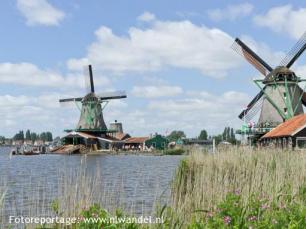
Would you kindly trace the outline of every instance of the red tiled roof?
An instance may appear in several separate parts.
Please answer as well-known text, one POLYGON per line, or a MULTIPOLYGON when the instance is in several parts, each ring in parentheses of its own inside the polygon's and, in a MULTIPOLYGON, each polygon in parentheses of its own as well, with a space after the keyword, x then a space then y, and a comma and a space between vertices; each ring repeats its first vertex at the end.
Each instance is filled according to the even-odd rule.
POLYGON ((129 134, 125 133, 121 133, 117 132, 114 137, 119 140, 125 140, 123 139, 128 138, 131 136, 129 134))
POLYGON ((271 138, 288 136, 292 136, 294 135, 305 127, 306 127, 306 114, 300 114, 302 115, 298 115, 282 123, 273 129, 269 132, 264 135, 261 139, 267 138, 271 138))
POLYGON ((137 143, 141 144, 145 142, 145 141, 149 139, 149 137, 133 137, 129 138, 124 142, 129 143, 137 143))

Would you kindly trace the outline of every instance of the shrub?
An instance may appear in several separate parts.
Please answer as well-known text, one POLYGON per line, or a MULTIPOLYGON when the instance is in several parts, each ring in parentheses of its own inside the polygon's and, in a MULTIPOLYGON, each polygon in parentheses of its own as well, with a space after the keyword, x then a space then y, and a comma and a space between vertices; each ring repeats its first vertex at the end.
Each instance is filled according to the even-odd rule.
POLYGON ((163 151, 163 154, 166 155, 183 155, 185 152, 185 150, 181 148, 176 148, 178 149, 168 149, 163 151))

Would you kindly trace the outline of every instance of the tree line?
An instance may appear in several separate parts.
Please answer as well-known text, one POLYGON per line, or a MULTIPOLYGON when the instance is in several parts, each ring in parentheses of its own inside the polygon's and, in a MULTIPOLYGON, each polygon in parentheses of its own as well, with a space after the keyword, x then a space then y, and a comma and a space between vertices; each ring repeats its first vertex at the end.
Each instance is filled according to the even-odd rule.
MULTIPOLYGON (((217 144, 218 144, 223 141, 226 141, 236 145, 237 141, 237 140, 235 136, 235 132, 233 128, 229 127, 225 127, 223 133, 213 136, 209 136, 207 131, 205 129, 201 130, 201 131, 197 137, 197 139, 202 140, 210 140, 215 139, 216 143, 217 144)), ((186 134, 181 130, 173 130, 167 137, 167 139, 171 142, 175 142, 179 140, 179 139, 186 138, 186 134)))
POLYGON ((43 132, 39 134, 34 132, 32 132, 29 130, 27 130, 24 134, 24 131, 22 130, 20 131, 14 135, 13 140, 20 140, 24 141, 24 140, 28 141, 32 140, 31 141, 41 140, 45 142, 49 142, 53 141, 53 137, 51 132, 43 132))

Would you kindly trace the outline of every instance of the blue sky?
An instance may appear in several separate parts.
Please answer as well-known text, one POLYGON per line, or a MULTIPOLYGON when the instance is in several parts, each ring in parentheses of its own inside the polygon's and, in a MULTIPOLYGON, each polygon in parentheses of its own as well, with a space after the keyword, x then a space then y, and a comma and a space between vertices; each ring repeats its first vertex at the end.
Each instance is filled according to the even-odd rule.
MULTIPOLYGON (((82 96, 85 92, 83 72, 83 66, 89 63, 93 65, 97 92, 125 90, 129 96, 126 100, 113 101, 105 108, 104 117, 107 123, 116 119, 123 122, 124 130, 134 135, 142 136, 157 132, 165 134, 175 129, 182 129, 191 137, 198 135, 201 129, 207 129, 211 135, 222 131, 225 126, 239 127, 242 123, 237 117, 240 111, 258 91, 252 82, 253 78, 261 77, 259 73, 230 48, 235 37, 241 38, 271 65, 277 65, 306 29, 306 4, 299 1, 271 1, 259 4, 255 1, 162 1, 91 1, 69 0, 65 1, 53 0, 3 0, 0 10, 0 106, 0 116, 4 123, 0 134, 10 136, 20 129, 31 129, 38 132, 50 130, 57 135, 63 135, 63 129, 72 128, 77 124, 79 112, 75 106, 60 107, 57 99, 69 96, 82 96)), ((306 74, 305 56, 292 67, 301 77, 306 74)))

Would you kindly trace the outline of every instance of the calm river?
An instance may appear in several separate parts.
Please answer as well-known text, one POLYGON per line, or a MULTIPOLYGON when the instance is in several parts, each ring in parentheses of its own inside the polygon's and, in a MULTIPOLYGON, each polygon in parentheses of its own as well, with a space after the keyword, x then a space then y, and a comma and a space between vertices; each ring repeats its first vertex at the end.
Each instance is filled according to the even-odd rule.
POLYGON ((66 204, 74 198, 79 200, 91 198, 103 205, 104 208, 111 209, 118 207, 126 209, 129 212, 136 214, 148 214, 154 212, 154 204, 157 202, 165 203, 169 198, 170 184, 176 168, 183 156, 150 156, 128 155, 112 155, 86 156, 76 155, 72 156, 58 155, 18 156, 9 156, 10 148, 0 148, 0 195, 5 192, 5 196, 4 207, 2 207, 2 218, 11 215, 19 215, 48 214, 50 211, 50 203, 55 199, 59 199, 66 204))

